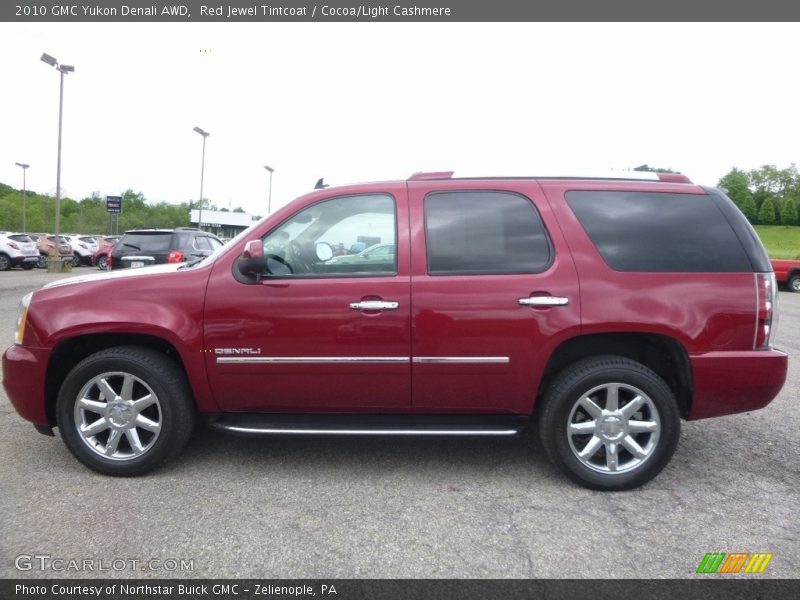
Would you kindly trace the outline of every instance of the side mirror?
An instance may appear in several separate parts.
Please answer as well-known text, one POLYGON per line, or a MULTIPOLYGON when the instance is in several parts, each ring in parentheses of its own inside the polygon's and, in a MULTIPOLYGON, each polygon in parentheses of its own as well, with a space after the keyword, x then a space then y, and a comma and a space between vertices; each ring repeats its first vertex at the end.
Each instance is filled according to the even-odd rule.
POLYGON ((250 277, 257 277, 263 274, 265 264, 263 246, 261 240, 253 240, 246 243, 244 250, 237 259, 237 267, 241 274, 250 277))
POLYGON ((315 250, 317 258, 322 262, 325 262, 329 260, 333 257, 333 249, 331 245, 325 242, 318 242, 315 246, 315 250))

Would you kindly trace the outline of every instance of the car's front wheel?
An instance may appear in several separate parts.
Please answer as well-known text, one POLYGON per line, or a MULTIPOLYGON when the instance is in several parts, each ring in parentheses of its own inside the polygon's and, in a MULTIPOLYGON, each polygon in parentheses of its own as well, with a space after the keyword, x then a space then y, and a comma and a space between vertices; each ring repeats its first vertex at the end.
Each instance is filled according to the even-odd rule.
POLYGON ((109 475, 128 476, 144 474, 177 456, 188 441, 194 426, 194 407, 186 379, 180 367, 162 354, 150 349, 135 347, 119 347, 102 351, 87 357, 73 368, 66 378, 59 392, 57 404, 57 422, 65 443, 76 458, 91 469, 109 475))
POLYGON ((670 388, 656 373, 638 362, 618 356, 598 356, 576 362, 557 376, 546 392, 539 422, 541 441, 551 460, 572 479, 588 488, 604 490, 623 490, 640 486, 657 475, 668 463, 677 445, 680 429, 680 417, 676 401, 670 388))
POLYGON ((107 255, 102 255, 97 259, 97 263, 96 263, 98 268, 104 271, 108 270, 108 267, 107 263, 108 259, 107 255))
POLYGON ((788 290, 796 293, 800 292, 800 275, 794 275, 789 278, 787 282, 787 286, 788 290))
POLYGON ((75 268, 80 267, 80 266, 82 262, 80 255, 76 253, 74 253, 72 258, 73 268, 75 268))

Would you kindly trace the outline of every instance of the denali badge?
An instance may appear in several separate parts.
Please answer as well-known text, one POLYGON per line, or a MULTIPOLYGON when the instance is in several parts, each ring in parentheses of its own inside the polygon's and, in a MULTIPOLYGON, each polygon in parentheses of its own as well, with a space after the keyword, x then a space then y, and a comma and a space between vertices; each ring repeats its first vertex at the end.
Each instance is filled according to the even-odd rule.
POLYGON ((218 355, 261 355, 261 348, 215 348, 214 352, 218 355))

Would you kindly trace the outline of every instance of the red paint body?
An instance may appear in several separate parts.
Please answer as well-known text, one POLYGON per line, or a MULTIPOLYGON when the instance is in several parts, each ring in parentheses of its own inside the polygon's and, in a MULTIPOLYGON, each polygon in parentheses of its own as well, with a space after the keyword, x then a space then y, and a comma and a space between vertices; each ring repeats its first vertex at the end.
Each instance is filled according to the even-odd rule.
POLYGON ((772 259, 771 262, 778 283, 785 284, 787 283, 790 277, 794 277, 800 275, 800 260, 782 259, 772 259))
POLYGON ((294 201, 224 248, 213 262, 179 271, 176 265, 82 277, 79 285, 65 281, 33 293, 23 345, 10 348, 3 357, 4 385, 14 406, 23 417, 38 424, 53 424, 46 405, 44 382, 58 347, 83 336, 138 334, 161 340, 173 348, 186 373, 200 412, 307 412, 532 414, 549 359, 562 343, 591 334, 647 333, 675 340, 689 358, 692 393, 689 418, 701 418, 757 409, 769 403, 781 390, 787 371, 787 355, 771 349, 754 349, 757 299, 753 273, 635 273, 614 271, 607 265, 565 201, 566 190, 650 191, 703 194, 702 187, 676 182, 508 179, 487 180, 416 179, 318 190, 294 201), (329 197, 378 192, 395 198, 397 225, 397 274, 391 276, 300 279, 266 279, 250 285, 235 279, 236 260, 249 240, 258 240, 303 208, 329 197), (428 275, 423 200, 428 191, 499 190, 519 193, 535 204, 549 235, 556 258, 545 272, 537 274, 434 276, 428 275), (407 361, 370 363, 238 364, 219 363, 219 348, 251 348, 268 357, 408 357, 407 361), (472 364, 413 363, 413 357, 508 357, 507 362, 472 364), (549 308, 520 306, 517 299, 537 295, 569 297, 568 306, 549 308), (350 310, 349 303, 364 300, 397 301, 399 310, 372 313, 350 310), (85 297, 114 298, 99 305, 87 306, 85 297))

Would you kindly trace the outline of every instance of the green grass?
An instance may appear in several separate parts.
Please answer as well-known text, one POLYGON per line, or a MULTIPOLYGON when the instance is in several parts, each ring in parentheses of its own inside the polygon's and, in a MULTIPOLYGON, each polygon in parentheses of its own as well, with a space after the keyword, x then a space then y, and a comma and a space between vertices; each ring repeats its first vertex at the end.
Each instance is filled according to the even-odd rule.
POLYGON ((781 259, 800 259, 800 227, 794 226, 772 225, 756 225, 755 228, 768 252, 770 258, 781 259))

